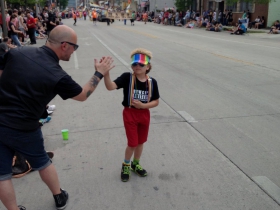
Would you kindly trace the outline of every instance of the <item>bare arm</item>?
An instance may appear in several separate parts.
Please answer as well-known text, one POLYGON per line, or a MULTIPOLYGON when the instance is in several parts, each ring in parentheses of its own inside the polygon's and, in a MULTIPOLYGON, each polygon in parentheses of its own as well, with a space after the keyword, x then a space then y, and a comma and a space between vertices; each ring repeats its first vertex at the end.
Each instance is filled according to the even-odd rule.
POLYGON ((107 89, 108 90, 114 90, 118 87, 117 86, 114 81, 113 83, 110 78, 109 72, 105 75, 104 76, 104 82, 107 89))
POLYGON ((72 98, 73 99, 79 101, 85 101, 97 87, 98 83, 99 85, 100 80, 97 76, 93 75, 91 79, 83 86, 83 88, 82 92, 78 95, 72 98))
POLYGON ((21 31, 17 30, 16 30, 14 25, 11 25, 11 28, 14 33, 23 33, 21 31))
POLYGON ((0 79, 1 77, 1 76, 3 72, 3 70, 0 70, 0 79))
MULTIPOLYGON (((83 87, 83 88, 82 92, 78 95, 72 98, 73 99, 79 101, 85 101, 92 93, 97 87, 101 79, 99 78, 98 74, 95 73, 92 77, 83 87)), ((96 59, 95 60, 95 67, 96 71, 103 75, 108 73, 114 66, 112 66, 113 61, 111 57, 105 57, 98 63, 96 59)))
POLYGON ((11 49, 18 47, 12 44, 7 44, 7 46, 11 49))

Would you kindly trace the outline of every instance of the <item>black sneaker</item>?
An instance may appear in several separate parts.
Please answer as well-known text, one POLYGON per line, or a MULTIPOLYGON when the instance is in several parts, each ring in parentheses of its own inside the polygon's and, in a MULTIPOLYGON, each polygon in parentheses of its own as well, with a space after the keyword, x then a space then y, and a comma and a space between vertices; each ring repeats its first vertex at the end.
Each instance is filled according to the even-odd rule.
POLYGON ((61 189, 61 193, 56 195, 53 195, 54 199, 55 199, 56 207, 59 210, 61 210, 65 208, 67 204, 68 197, 68 193, 65 190, 61 189))
POLYGON ((23 206, 20 205, 18 206, 19 210, 25 210, 27 209, 23 206))
POLYGON ((133 171, 141 177, 143 177, 147 176, 147 171, 145 169, 144 170, 140 164, 138 164, 134 165, 132 161, 131 162, 131 170, 133 171))
POLYGON ((121 179, 123 182, 127 182, 129 180, 130 174, 130 165, 128 164, 123 163, 122 166, 121 175, 121 179))

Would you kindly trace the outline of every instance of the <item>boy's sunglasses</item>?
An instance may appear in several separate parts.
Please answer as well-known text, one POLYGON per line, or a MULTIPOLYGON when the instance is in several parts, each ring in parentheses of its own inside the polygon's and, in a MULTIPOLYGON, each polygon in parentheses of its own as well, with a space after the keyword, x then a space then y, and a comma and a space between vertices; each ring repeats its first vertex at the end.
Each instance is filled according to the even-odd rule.
POLYGON ((137 63, 133 63, 132 66, 135 67, 138 65, 141 67, 144 67, 145 65, 146 64, 137 63))

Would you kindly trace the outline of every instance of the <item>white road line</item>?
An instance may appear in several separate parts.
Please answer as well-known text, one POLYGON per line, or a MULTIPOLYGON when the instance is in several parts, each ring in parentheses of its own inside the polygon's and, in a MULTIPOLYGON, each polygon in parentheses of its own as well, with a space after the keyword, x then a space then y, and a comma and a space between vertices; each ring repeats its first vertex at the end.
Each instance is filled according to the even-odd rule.
POLYGON ((117 58, 120 62, 128 68, 130 69, 129 66, 129 64, 124 60, 107 45, 93 33, 91 32, 92 35, 105 47, 117 58))
POLYGON ((73 56, 74 54, 74 61, 75 69, 79 69, 78 61, 76 52, 74 50, 73 56))
POLYGON ((186 32, 171 30, 172 29, 167 29, 163 27, 164 28, 160 28, 163 30, 179 33, 181 33, 187 35, 198 36, 211 39, 215 39, 219 41, 223 41, 235 43, 242 44, 262 47, 267 48, 279 49, 279 47, 268 46, 264 45, 254 44, 246 42, 240 42, 232 40, 224 39, 223 39, 219 37, 211 37, 199 34, 186 33, 186 32))
POLYGON ((251 178, 268 194, 279 204, 280 204, 280 188, 275 184, 268 178, 265 176, 256 176, 251 178))
POLYGON ((178 111, 176 112, 182 116, 182 118, 183 118, 188 122, 197 122, 192 116, 185 111, 178 111))

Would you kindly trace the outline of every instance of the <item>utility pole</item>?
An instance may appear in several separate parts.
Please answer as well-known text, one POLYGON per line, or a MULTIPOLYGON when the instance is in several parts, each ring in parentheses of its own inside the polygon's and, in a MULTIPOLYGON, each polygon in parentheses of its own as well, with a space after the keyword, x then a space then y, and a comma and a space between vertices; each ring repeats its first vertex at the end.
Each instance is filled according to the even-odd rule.
POLYGON ((2 19, 3 29, 3 39, 5 36, 6 38, 8 34, 7 29, 6 21, 5 12, 5 7, 4 0, 0 0, 1 6, 2 19))

